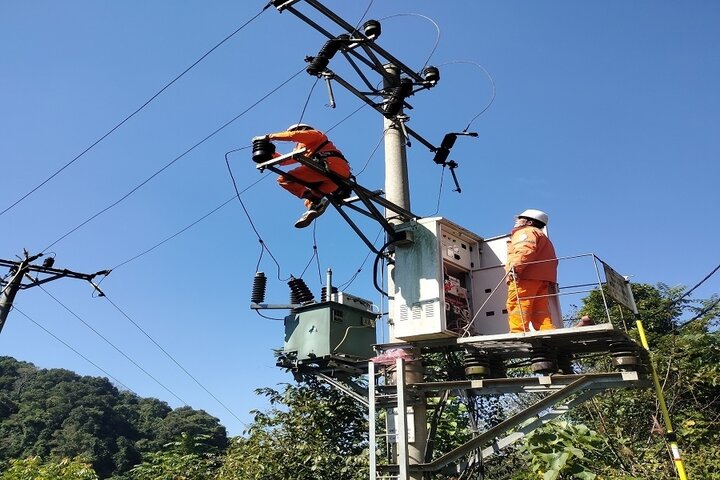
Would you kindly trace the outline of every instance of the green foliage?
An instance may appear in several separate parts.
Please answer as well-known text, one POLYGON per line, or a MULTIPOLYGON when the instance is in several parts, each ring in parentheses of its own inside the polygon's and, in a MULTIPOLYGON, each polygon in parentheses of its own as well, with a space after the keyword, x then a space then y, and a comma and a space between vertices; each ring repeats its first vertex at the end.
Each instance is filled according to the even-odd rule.
MULTIPOLYGON (((717 331, 709 331, 707 327, 717 320, 720 309, 708 309, 704 317, 686 328, 678 327, 683 309, 697 310, 693 301, 685 299, 678 301, 682 288, 672 289, 660 284, 656 287, 648 285, 633 285, 641 317, 645 326, 654 362, 663 390, 688 474, 692 478, 720 478, 720 432, 717 427, 720 417, 720 340, 717 331)), ((676 479, 675 468, 669 458, 667 443, 664 438, 665 428, 654 389, 608 391, 572 414, 572 419, 585 423, 600 433, 606 441, 607 454, 601 459, 603 478, 639 478, 676 479)), ((595 292, 584 300, 581 313, 596 312, 604 308, 599 293, 595 292)), ((584 362, 585 368, 594 368, 593 362, 584 362)), ((635 330, 634 321, 628 326, 632 335, 635 330)), ((619 321, 615 307, 613 321, 619 321)))
POLYGON ((105 378, 82 377, 70 371, 59 369, 44 370, 8 357, 0 357, 0 466, 12 460, 38 456, 53 461, 57 459, 80 457, 91 463, 100 478, 119 477, 140 462, 142 454, 162 449, 163 445, 175 441, 184 431, 194 436, 206 435, 211 439, 208 443, 216 452, 224 449, 227 444, 226 432, 217 419, 204 412, 185 407, 173 411, 166 403, 155 399, 144 399, 128 392, 121 392, 105 378))
POLYGON ((167 444, 162 450, 148 454, 144 462, 131 470, 130 475, 132 479, 141 480, 210 480, 215 479, 220 463, 217 451, 217 447, 213 444, 216 440, 209 435, 202 435, 194 436, 187 433, 182 433, 177 441, 167 444))
POLYGON ((533 471, 542 475, 543 480, 554 480, 558 478, 575 478, 583 480, 594 480, 597 476, 592 467, 592 458, 589 454, 593 453, 601 447, 602 441, 596 432, 581 424, 573 424, 565 421, 551 423, 531 433, 527 438, 525 443, 520 449, 525 455, 529 461, 533 471))
POLYGON ((257 394, 266 396, 273 408, 266 412, 254 411, 255 417, 246 438, 235 438, 224 460, 218 480, 314 480, 318 479, 351 480, 365 479, 368 475, 368 457, 366 437, 367 427, 363 407, 354 400, 312 378, 306 378, 303 383, 296 385, 286 385, 282 391, 266 388, 257 390, 257 394))
POLYGON ((71 459, 65 458, 58 461, 43 462, 40 457, 35 456, 20 460, 11 460, 8 467, 0 476, 0 480, 98 480, 98 477, 89 462, 79 457, 71 459))

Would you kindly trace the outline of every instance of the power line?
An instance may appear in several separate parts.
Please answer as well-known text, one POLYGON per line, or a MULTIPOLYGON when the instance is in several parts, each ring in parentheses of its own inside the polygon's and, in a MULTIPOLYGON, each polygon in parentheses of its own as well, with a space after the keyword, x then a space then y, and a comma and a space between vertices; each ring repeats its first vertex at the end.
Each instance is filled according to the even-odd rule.
POLYGON ((695 285, 684 293, 682 296, 672 302, 668 308, 670 308, 674 306, 682 300, 688 296, 695 290, 699 287, 720 269, 720 263, 714 269, 695 285))
POLYGON ((94 142, 79 154, 60 168, 12 204, 0 212, 0 216, 6 213, 43 186, 68 167, 83 156, 124 124, 142 110, 156 98, 218 48, 239 32, 263 13, 264 9, 247 21, 205 53, 198 59, 153 95, 139 107, 129 115, 94 142))
POLYGON ((439 25, 431 18, 425 15, 417 13, 411 12, 405 13, 399 13, 380 18, 379 21, 381 21, 401 16, 413 16, 421 18, 427 20, 433 24, 436 30, 436 38, 432 49, 425 62, 420 70, 423 70, 429 63, 437 48, 439 44, 441 33, 439 25))
POLYGON ((101 210, 60 237, 45 248, 42 252, 46 251, 88 223, 117 205, 129 197, 147 183, 182 158, 227 127, 277 91, 296 77, 305 70, 305 67, 280 84, 232 119, 228 121, 168 163, 140 183, 119 199, 101 210))
POLYGON ((67 343, 54 334, 14 305, 13 308, 15 310, 31 322, 68 348, 89 363, 102 372, 116 383, 121 386, 126 390, 131 392, 137 394, 124 384, 104 369, 98 365, 67 343))
POLYGON ((261 252, 258 261, 257 271, 264 252, 267 251, 277 267, 277 276, 279 280, 283 281, 288 279, 281 279, 281 267, 279 263, 267 246, 254 223, 243 201, 229 162, 228 156, 230 152, 225 153, 225 161, 236 195, 234 198, 237 198, 249 222, 251 227, 255 233, 261 246, 261 252))
POLYGON ((144 335, 167 357, 191 379, 209 395, 239 422, 244 426, 247 426, 240 418, 215 395, 209 390, 165 349, 136 322, 114 302, 105 294, 104 298, 144 335))
POLYGON ((680 328, 683 328, 689 325, 689 324, 698 320, 711 311, 720 303, 720 298, 718 298, 708 306, 704 308, 691 319, 681 325, 680 328))
POLYGON ((39 286, 43 291, 67 311, 82 323, 94 333, 144 373, 156 383, 178 400, 184 405, 189 405, 185 401, 176 394, 146 370, 128 355, 115 345, 108 339, 95 329, 67 306, 43 287, 39 286))
MULTIPOLYGON (((188 230, 229 204, 237 198, 234 195, 228 199, 188 225, 157 243, 151 247, 144 250, 140 253, 135 255, 111 268, 110 270, 113 271, 122 266, 124 266, 136 260, 149 253, 188 230)), ((240 195, 262 181, 269 177, 265 175, 258 180, 254 182, 240 192, 240 195)), ((244 147, 242 150, 250 147, 244 147)))

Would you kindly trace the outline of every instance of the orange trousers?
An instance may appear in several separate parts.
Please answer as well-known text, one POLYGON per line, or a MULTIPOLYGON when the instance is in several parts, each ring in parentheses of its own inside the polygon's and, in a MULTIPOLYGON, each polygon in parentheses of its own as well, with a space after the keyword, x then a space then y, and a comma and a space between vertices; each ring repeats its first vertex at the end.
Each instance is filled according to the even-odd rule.
MULTIPOLYGON (((317 199, 321 198, 324 194, 330 194, 334 192, 338 189, 338 185, 336 184, 323 174, 303 165, 286 172, 291 176, 303 182, 302 184, 282 175, 278 177, 277 182, 280 186, 299 198, 307 198, 309 189, 312 195, 317 199), (311 187, 304 185, 308 183, 311 187)), ((350 174, 350 168, 348 162, 341 158, 331 157, 325 160, 329 170, 340 177, 349 178, 350 174)))
POLYGON ((535 330, 549 330, 554 328, 550 314, 548 298, 550 282, 541 280, 517 280, 508 284, 507 310, 510 333, 519 333, 528 332, 531 322, 535 330))

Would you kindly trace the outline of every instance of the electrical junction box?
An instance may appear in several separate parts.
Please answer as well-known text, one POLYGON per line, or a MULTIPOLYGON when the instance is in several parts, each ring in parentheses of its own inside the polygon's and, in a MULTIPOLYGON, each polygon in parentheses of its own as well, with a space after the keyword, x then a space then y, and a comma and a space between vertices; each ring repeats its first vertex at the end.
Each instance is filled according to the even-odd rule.
POLYGON ((363 310, 370 312, 374 312, 374 306, 371 301, 340 291, 342 292, 336 292, 331 294, 331 300, 332 300, 343 305, 350 306, 363 310))
POLYGON ((414 242, 408 245, 396 247, 393 274, 394 289, 391 310, 394 329, 392 335, 400 340, 415 340, 459 336, 467 329, 472 319, 472 269, 479 264, 479 246, 482 238, 444 218, 437 217, 407 222, 396 227, 396 231, 409 231, 414 242))
MULTIPOLYGON (((390 309, 393 328, 392 336, 400 340, 410 341, 457 336, 467 336, 508 333, 507 311, 505 306, 507 295, 504 266, 506 262, 508 235, 486 239, 441 217, 435 217, 407 222, 396 227, 396 231, 408 231, 414 242, 410 244, 396 247, 393 274, 394 298, 391 302, 390 309)), ((556 328, 562 328, 562 319, 557 295, 549 298, 551 314, 556 328)))
POLYGON ((351 357, 349 359, 366 360, 375 356, 373 346, 376 342, 375 315, 370 309, 361 308, 351 305, 346 305, 333 301, 327 301, 308 305, 298 308, 285 318, 285 330, 284 353, 294 355, 299 362, 308 360, 319 359, 335 356, 351 357))

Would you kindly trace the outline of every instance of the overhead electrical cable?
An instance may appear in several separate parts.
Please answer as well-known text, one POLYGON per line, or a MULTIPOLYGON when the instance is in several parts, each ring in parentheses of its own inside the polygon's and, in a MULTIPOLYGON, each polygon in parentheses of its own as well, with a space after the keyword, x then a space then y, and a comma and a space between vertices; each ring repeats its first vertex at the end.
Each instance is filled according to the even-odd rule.
POLYGON ((355 27, 355 31, 357 31, 360 26, 370 10, 374 2, 374 0, 370 0, 364 12, 360 18, 357 22, 355 27))
MULTIPOLYGON (((313 229, 313 247, 314 255, 316 262, 318 276, 320 285, 322 285, 325 283, 323 277, 321 269, 321 264, 319 256, 319 252, 317 244, 317 238, 316 234, 317 226, 317 222, 314 222, 313 229)), ((326 298, 329 299, 332 292, 326 292, 326 298)))
POLYGON ((202 139, 154 173, 117 200, 104 208, 63 235, 46 247, 42 252, 43 253, 88 223, 117 205, 129 197, 147 183, 179 160, 181 159, 205 142, 233 123, 285 85, 302 73, 305 69, 303 68, 284 81, 243 111, 202 139))
POLYGON ((127 354, 94 328, 71 309, 48 291, 42 286, 42 285, 38 285, 40 289, 44 291, 49 296, 67 311, 82 323, 100 338, 134 365, 157 384, 169 393, 184 405, 188 405, 187 403, 168 387, 166 386, 139 364, 127 354))
POLYGON ((489 80, 492 88, 491 97, 488 102, 482 110, 471 119, 463 131, 463 132, 467 132, 470 128, 473 122, 480 116, 487 111, 494 102, 496 95, 496 86, 493 78, 487 70, 480 64, 476 62, 472 61, 459 60, 443 63, 437 67, 447 66, 445 65, 464 64, 473 65, 481 69, 485 74, 489 80))
POLYGON ((361 110, 365 107, 368 106, 365 102, 362 105, 342 119, 338 122, 333 125, 329 128, 323 132, 328 133, 343 123, 361 110))
POLYGON ((244 23, 234 31, 223 39, 200 57, 193 63, 153 95, 139 107, 129 115, 94 142, 79 154, 64 165, 12 204, 0 212, 0 217, 13 208, 46 184, 68 167, 83 156, 142 110, 155 99, 218 48, 238 33, 244 28, 260 16, 266 10, 264 9, 244 23))
POLYGON ((182 365, 163 347, 146 331, 123 310, 104 293, 103 297, 119 312, 132 324, 147 338, 168 358, 202 389, 239 422, 244 426, 248 427, 242 420, 213 393, 206 387, 182 365))
POLYGON ((439 25, 431 18, 422 14, 409 12, 410 13, 399 13, 380 18, 379 21, 381 21, 397 17, 404 16, 413 16, 421 18, 427 20, 433 24, 436 30, 436 38, 432 49, 425 62, 420 70, 422 71, 429 63, 437 48, 439 44, 441 33, 439 25))
POLYGON ((103 373, 115 383, 130 392, 135 393, 128 387, 104 369, 57 336, 21 310, 14 304, 12 309, 16 311, 56 340, 61 343, 103 373))
POLYGON ((391 127, 387 127, 389 128, 384 129, 381 138, 375 146, 368 158, 364 164, 360 171, 354 174, 356 177, 362 174, 365 170, 374 156, 380 146, 383 142, 387 133, 391 127))
POLYGON ((440 180, 436 209, 430 216, 434 216, 439 212, 441 199, 444 180, 444 176, 446 167, 447 166, 443 165, 440 180))
POLYGON ((260 262, 265 251, 267 251, 277 267, 277 276, 278 280, 283 281, 289 280, 289 277, 285 279, 281 279, 281 267, 279 263, 267 246, 254 223, 251 216, 242 199, 231 167, 229 162, 228 155, 232 152, 225 153, 225 161, 236 195, 234 198, 237 198, 249 222, 251 227, 255 233, 261 246, 261 250, 256 271, 259 269, 260 262))
MULTIPOLYGON (((300 278, 303 278, 307 270, 311 265, 313 260, 318 257, 318 250, 316 236, 317 222, 313 222, 313 253, 306 265, 300 274, 300 278)), ((320 282, 322 285, 322 277, 320 282)), ((318 269, 320 268, 318 265, 318 269)))
POLYGON ((317 84, 321 77, 317 77, 311 87, 309 93, 302 109, 300 117, 297 123, 302 123, 304 116, 305 113, 313 92, 317 84))
POLYGON ((680 325, 680 328, 683 328, 694 322, 698 320, 707 314, 720 304, 720 298, 717 299, 697 313, 694 317, 680 325))
MULTIPOLYGON (((233 195, 228 199, 188 225, 157 243, 151 247, 144 250, 140 253, 135 255, 111 268, 110 270, 113 271, 134 261, 151 252, 171 240, 175 238, 215 213, 236 199, 236 195, 233 195)), ((267 175, 263 175, 260 179, 254 182, 244 189, 240 191, 240 195, 262 181, 269 177, 267 175)))
POLYGON ((684 292, 682 296, 672 302, 667 308, 671 308, 691 294, 695 290, 708 280, 711 277, 720 269, 720 263, 714 269, 695 285, 691 288, 684 292))
MULTIPOLYGON (((349 287, 354 281, 361 272, 365 264, 373 252, 369 251, 358 269, 354 273, 350 278, 350 279, 340 285, 339 288, 344 289, 349 287)), ((373 242, 374 245, 380 237, 380 235, 384 232, 384 228, 380 228, 373 242)))
MULTIPOLYGON (((720 263, 708 274, 691 288, 687 290, 679 297, 673 300, 668 300, 666 304, 661 305, 658 309, 648 315, 651 317, 663 311, 667 311, 675 307, 686 298, 694 291, 702 285, 717 272, 720 268, 720 263)), ((681 308, 685 308, 685 306, 681 306, 681 308)), ((684 323, 681 327, 685 325, 684 323)))

